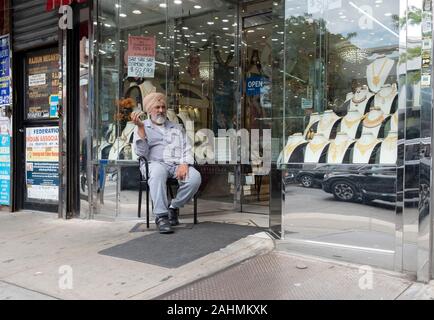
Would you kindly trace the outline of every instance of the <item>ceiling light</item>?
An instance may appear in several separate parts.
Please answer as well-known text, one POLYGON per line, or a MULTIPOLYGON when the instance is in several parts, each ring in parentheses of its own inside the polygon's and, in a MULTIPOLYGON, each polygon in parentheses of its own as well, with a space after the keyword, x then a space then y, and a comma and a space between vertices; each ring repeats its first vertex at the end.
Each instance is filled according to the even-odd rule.
POLYGON ((223 18, 222 22, 226 23, 230 21, 228 19, 224 19, 223 18))
POLYGON ((207 22, 208 25, 213 25, 215 23, 212 21, 207 22))
POLYGON ((134 10, 133 13, 134 14, 140 15, 142 12, 139 10, 134 10))
POLYGON ((161 3, 158 5, 162 8, 166 8, 167 7, 166 3, 161 3))
POLYGON ((203 8, 199 5, 195 5, 194 8, 196 9, 200 9, 203 8))
POLYGON ((120 13, 119 16, 124 18, 128 16, 127 15, 123 13, 120 13))
POLYGON ((178 5, 182 4, 182 0, 174 0, 174 4, 178 4, 178 5))

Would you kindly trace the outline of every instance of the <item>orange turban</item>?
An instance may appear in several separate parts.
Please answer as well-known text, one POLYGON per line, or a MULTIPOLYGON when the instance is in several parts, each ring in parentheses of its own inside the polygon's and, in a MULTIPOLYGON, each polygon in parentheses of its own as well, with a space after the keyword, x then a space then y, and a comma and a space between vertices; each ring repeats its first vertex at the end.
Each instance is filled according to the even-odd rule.
POLYGON ((166 105, 166 96, 161 93, 149 93, 143 100, 143 107, 145 112, 149 113, 152 107, 156 105, 162 104, 166 105))

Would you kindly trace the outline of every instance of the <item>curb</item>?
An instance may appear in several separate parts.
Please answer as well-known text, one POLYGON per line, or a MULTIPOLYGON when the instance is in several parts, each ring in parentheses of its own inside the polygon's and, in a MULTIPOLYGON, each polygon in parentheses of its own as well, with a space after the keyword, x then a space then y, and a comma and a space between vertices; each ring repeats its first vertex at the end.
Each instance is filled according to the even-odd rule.
POLYGON ((174 270, 176 273, 170 275, 163 280, 157 285, 142 292, 129 297, 127 299, 140 300, 147 300, 156 299, 172 291, 204 278, 208 277, 251 258, 268 253, 274 250, 275 246, 274 240, 266 232, 261 232, 247 237, 235 242, 224 248, 174 270))

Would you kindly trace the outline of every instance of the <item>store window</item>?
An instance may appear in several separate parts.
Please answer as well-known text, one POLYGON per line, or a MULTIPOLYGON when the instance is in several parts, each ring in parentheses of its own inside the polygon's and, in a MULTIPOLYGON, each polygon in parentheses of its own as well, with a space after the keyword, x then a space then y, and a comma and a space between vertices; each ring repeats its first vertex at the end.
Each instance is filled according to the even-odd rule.
MULTIPOLYGON (((223 0, 217 4, 212 1, 157 1, 105 0, 98 1, 95 42, 97 65, 93 140, 93 161, 97 212, 104 213, 115 212, 115 216, 130 217, 137 216, 137 194, 139 176, 137 156, 132 148, 134 125, 129 118, 133 111, 143 111, 142 101, 145 96, 152 92, 160 92, 166 95, 168 103, 168 118, 188 130, 190 140, 197 146, 213 138, 205 133, 201 134, 200 129, 208 129, 217 135, 219 129, 235 128, 237 107, 235 99, 237 85, 236 58, 237 5, 223 0)), ((220 201, 217 206, 209 206, 209 210, 233 209, 235 186, 230 181, 233 166, 206 166, 201 169, 203 181, 201 195, 211 201, 220 201)), ((215 152, 216 161, 224 161, 229 158, 225 152, 215 152)), ((214 155, 214 148, 203 148, 202 153, 209 157, 214 155)), ((208 146, 215 145, 213 140, 208 146)))
MULTIPOLYGON (((374 264, 392 267, 394 262, 395 238, 395 222, 398 149, 398 109, 405 106, 405 97, 402 93, 406 83, 406 62, 400 47, 400 34, 402 39, 403 21, 400 17, 407 8, 392 0, 321 1, 305 1, 285 0, 285 121, 283 125, 286 145, 280 159, 286 168, 285 177, 287 195, 284 212, 285 230, 289 232, 287 238, 295 243, 295 247, 305 248, 329 256, 339 256, 352 261, 354 250, 365 248, 364 254, 357 255, 358 262, 369 261, 374 264)), ((412 93, 420 89, 419 79, 415 75, 411 84, 412 93)))

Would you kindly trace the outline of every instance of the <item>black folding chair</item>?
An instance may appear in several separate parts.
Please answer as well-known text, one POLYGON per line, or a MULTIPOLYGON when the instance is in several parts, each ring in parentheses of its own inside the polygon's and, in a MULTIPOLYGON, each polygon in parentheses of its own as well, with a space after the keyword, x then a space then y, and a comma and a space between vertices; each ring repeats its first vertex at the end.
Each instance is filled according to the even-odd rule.
MULTIPOLYGON (((141 213, 142 197, 143 191, 146 191, 146 214, 147 228, 150 228, 150 222, 149 199, 150 201, 149 192, 149 186, 148 182, 149 174, 149 164, 148 160, 144 157, 139 157, 139 164, 141 168, 144 163, 145 167, 145 171, 143 175, 140 169, 141 174, 140 184, 139 189, 138 212, 138 217, 141 218, 141 213)), ((174 197, 172 187, 179 187, 178 180, 173 178, 168 178, 166 183, 167 185, 167 190, 168 196, 170 195, 171 199, 175 198, 174 197)), ((194 197, 194 224, 198 224, 197 213, 197 193, 194 197)))

